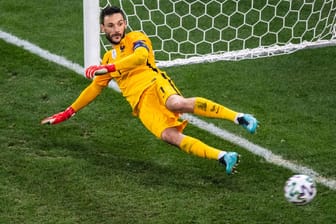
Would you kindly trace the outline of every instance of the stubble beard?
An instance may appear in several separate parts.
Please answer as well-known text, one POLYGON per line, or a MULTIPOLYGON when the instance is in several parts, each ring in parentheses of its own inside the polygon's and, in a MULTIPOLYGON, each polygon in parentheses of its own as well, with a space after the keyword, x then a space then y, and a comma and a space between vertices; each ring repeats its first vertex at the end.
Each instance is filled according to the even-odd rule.
POLYGON ((125 35, 125 31, 124 30, 123 34, 115 34, 113 35, 105 34, 106 38, 112 45, 115 45, 119 44, 122 39, 123 39, 125 35), (113 37, 115 36, 119 36, 121 37, 119 41, 113 41, 113 37))

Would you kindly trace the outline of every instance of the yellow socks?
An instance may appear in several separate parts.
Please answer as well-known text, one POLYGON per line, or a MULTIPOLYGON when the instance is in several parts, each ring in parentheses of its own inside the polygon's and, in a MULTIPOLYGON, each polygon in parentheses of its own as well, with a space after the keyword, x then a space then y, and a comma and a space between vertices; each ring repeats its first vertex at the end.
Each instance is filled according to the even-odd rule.
POLYGON ((181 144, 180 145, 180 149, 190 154, 193 154, 199 157, 210 159, 218 160, 219 156, 224 152, 222 151, 217 149, 209 146, 197 139, 189 136, 185 136, 182 140, 181 144))
POLYGON ((226 119, 232 121, 234 121, 238 113, 210 100, 204 98, 198 97, 197 97, 195 101, 194 114, 206 117, 213 118, 219 118, 226 119))

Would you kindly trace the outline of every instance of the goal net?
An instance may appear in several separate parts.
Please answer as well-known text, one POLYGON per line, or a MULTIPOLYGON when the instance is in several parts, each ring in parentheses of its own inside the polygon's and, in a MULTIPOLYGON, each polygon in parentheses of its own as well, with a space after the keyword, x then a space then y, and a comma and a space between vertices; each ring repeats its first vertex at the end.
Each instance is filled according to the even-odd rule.
MULTIPOLYGON (((237 60, 264 57, 290 53, 308 47, 336 45, 336 0, 323 0, 319 1, 311 0, 215 0, 155 0, 151 1, 139 0, 93 0, 99 1, 99 9, 109 5, 115 5, 120 7, 126 12, 129 30, 140 30, 144 32, 151 38, 158 65, 162 67, 195 63, 209 62, 221 60, 237 60)), ((100 42, 103 50, 107 50, 110 46, 101 34, 100 42)), ((89 35, 99 35, 99 33, 92 33, 89 35)))

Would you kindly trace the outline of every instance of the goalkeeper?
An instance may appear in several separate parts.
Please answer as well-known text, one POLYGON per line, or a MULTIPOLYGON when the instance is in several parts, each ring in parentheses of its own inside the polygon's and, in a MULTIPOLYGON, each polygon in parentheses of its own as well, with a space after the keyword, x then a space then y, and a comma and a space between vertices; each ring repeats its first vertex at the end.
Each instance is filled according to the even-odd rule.
POLYGON ((112 6, 107 6, 101 11, 100 20, 101 29, 105 34, 107 39, 112 45, 112 49, 105 53, 101 65, 92 65, 85 70, 85 74, 88 79, 93 79, 90 85, 84 89, 77 99, 65 110, 52 116, 46 118, 41 121, 42 124, 57 124, 68 119, 95 99, 113 78, 116 81, 123 95, 132 108, 134 115, 138 117, 146 128, 158 138, 177 147, 186 152, 204 158, 217 160, 224 165, 227 174, 235 173, 239 160, 239 154, 235 152, 230 152, 217 149, 206 144, 196 138, 183 134, 183 129, 187 126, 187 121, 181 121, 179 117, 181 113, 193 113, 197 115, 214 118, 226 119, 240 125, 246 129, 251 133, 255 132, 258 124, 257 120, 251 115, 236 112, 210 100, 200 97, 184 98, 173 82, 165 72, 156 67, 151 41, 144 33, 136 31, 130 32, 126 34, 127 23, 125 14, 120 8, 112 6))

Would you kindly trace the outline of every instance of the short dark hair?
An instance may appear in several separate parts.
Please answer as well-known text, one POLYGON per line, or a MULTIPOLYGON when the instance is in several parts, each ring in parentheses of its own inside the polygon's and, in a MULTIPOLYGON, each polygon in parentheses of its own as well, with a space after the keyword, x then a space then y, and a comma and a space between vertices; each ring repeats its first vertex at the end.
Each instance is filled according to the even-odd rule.
POLYGON ((126 16, 122 9, 118 8, 120 7, 114 6, 107 6, 101 10, 100 19, 100 23, 103 24, 104 24, 104 20, 105 16, 109 16, 117 13, 123 14, 122 15, 124 19, 125 20, 126 20, 126 16))

